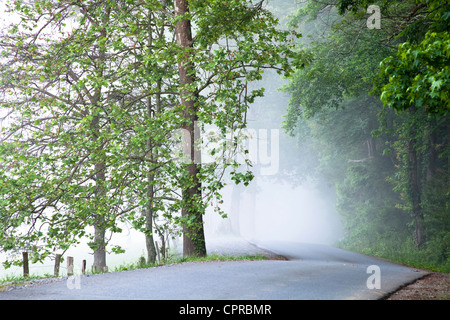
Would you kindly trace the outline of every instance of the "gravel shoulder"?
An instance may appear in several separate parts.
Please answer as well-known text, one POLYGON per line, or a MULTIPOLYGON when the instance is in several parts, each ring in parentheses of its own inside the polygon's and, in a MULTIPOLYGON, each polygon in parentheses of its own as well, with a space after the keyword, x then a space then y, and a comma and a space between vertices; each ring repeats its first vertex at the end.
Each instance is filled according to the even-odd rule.
POLYGON ((431 273, 422 278, 417 280, 410 284, 401 288, 397 291, 388 296, 385 300, 450 300, 450 274, 434 272, 431 273))

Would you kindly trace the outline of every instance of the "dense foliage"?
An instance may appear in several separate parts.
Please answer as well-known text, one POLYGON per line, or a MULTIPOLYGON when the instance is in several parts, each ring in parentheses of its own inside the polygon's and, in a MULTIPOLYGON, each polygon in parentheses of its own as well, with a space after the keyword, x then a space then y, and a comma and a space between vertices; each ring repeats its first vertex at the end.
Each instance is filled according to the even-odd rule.
MULTIPOLYGON (((100 271, 106 266, 105 255, 107 250, 122 252, 122 248, 108 248, 109 240, 125 222, 146 234, 149 262, 155 259, 154 234, 164 239, 165 235, 183 232, 192 245, 185 254, 202 256, 206 253, 203 232, 202 216, 209 202, 219 208, 225 168, 236 183, 248 183, 253 175, 245 169, 239 170, 239 164, 231 159, 204 164, 193 156, 197 149, 194 131, 202 129, 201 125, 214 125, 221 137, 227 132, 245 128, 247 107, 265 91, 249 89, 248 83, 259 80, 264 69, 274 69, 287 75, 292 71, 291 60, 300 61, 292 49, 295 34, 277 29, 277 21, 261 2, 243 1, 190 1, 148 0, 82 1, 36 0, 38 1, 8 1, 10 15, 16 19, 2 31, 2 66, 0 70, 1 107, 9 114, 2 130, 0 202, 0 245, 2 250, 12 252, 29 251, 36 261, 65 250, 86 237, 94 253, 94 267, 100 271)), ((219 145, 212 153, 223 157, 225 146, 219 145)))
POLYGON ((450 271, 449 146, 449 109, 450 45, 448 31, 450 8, 444 1, 341 1, 332 2, 309 1, 292 17, 291 24, 299 25, 313 35, 309 42, 303 42, 310 57, 310 65, 304 69, 298 70, 285 88, 292 96, 286 117, 285 126, 290 133, 304 139, 312 136, 319 157, 316 170, 323 173, 337 189, 337 209, 343 220, 346 235, 340 244, 348 248, 407 263, 450 271), (379 5, 381 29, 368 28, 367 22, 371 14, 367 11, 368 5, 379 5))

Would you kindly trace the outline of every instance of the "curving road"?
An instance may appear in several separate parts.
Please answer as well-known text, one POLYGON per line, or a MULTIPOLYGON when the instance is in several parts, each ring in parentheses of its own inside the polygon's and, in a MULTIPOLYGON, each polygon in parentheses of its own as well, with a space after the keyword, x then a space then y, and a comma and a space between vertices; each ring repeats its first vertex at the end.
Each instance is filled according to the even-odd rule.
POLYGON ((288 257, 289 261, 277 260, 187 263, 144 269, 97 275, 79 276, 37 286, 9 291, 0 293, 0 300, 20 299, 128 299, 191 300, 274 300, 325 299, 329 300, 356 299, 378 299, 406 284, 412 282, 426 274, 417 270, 363 255, 324 245, 314 244, 270 242, 257 244, 262 248, 288 257))

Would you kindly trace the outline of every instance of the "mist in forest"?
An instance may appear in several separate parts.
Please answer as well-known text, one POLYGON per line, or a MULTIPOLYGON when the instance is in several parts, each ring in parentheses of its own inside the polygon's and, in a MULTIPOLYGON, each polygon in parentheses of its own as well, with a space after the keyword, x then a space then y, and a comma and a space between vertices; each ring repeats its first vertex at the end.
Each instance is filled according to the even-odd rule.
POLYGON ((211 209, 205 214, 205 232, 207 240, 215 237, 240 236, 249 241, 282 241, 333 244, 344 235, 339 215, 335 210, 335 191, 318 176, 309 171, 316 166, 316 160, 309 150, 304 150, 305 146, 298 142, 298 138, 288 136, 282 126, 283 117, 289 102, 289 95, 279 91, 284 81, 273 71, 265 75, 262 82, 258 86, 263 86, 267 93, 253 104, 248 112, 248 131, 255 135, 248 139, 249 157, 254 164, 251 169, 255 177, 248 186, 238 185, 226 179, 227 185, 223 191, 223 209, 229 217, 224 219, 211 209))
POLYGON ((227 187, 224 193, 225 199, 224 204, 228 207, 229 217, 224 219, 213 212, 207 213, 205 218, 206 238, 210 238, 230 236, 240 236, 252 242, 267 241, 281 241, 332 244, 342 236, 341 224, 338 216, 333 207, 331 199, 324 199, 313 183, 309 182, 300 186, 294 187, 286 183, 271 183, 263 180, 255 183, 256 187, 250 186, 247 190, 240 192, 236 197, 232 194, 238 192, 236 187, 227 187), (237 202, 232 202, 238 198, 237 202))

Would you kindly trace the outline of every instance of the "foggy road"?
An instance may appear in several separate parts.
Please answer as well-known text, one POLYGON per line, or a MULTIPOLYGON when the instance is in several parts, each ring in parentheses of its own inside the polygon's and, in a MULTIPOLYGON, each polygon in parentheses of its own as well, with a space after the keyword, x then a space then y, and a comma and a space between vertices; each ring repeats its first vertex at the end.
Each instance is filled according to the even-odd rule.
POLYGON ((284 242, 258 243, 263 248, 288 257, 288 261, 279 260, 184 263, 153 268, 96 275, 77 276, 57 282, 0 293, 0 299, 104 299, 108 300, 119 299, 202 300, 262 300, 323 299, 332 300, 355 299, 379 299, 403 285, 423 276, 423 273, 410 268, 325 245, 284 242))

